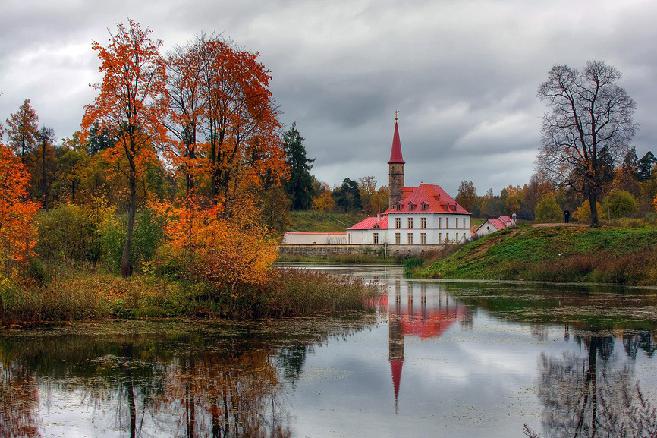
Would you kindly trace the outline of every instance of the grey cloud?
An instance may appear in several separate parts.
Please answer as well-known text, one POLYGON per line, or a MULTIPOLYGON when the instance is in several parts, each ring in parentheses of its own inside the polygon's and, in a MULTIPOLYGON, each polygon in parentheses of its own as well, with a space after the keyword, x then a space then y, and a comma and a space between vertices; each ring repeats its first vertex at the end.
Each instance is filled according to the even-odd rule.
POLYGON ((543 108, 536 98, 536 89, 552 65, 559 63, 581 66, 589 59, 605 59, 624 72, 623 84, 639 105, 636 118, 641 127, 635 141, 640 154, 657 146, 657 129, 651 119, 657 110, 657 90, 653 85, 657 72, 657 63, 652 42, 657 38, 657 3, 607 0, 532 2, 521 0, 454 0, 401 2, 390 0, 337 0, 332 2, 279 0, 260 2, 145 0, 137 3, 126 0, 110 2, 5 0, 0 18, 0 91, 0 119, 14 111, 25 97, 31 97, 43 123, 54 127, 61 138, 78 128, 83 105, 91 101, 94 93, 86 85, 97 77, 97 62, 89 47, 92 40, 106 41, 108 29, 129 16, 152 28, 168 49, 189 39, 201 31, 222 33, 246 49, 260 51, 262 61, 272 70, 272 90, 282 112, 282 121, 287 124, 296 120, 305 138, 319 178, 335 185, 345 177, 357 178, 371 173, 385 183, 394 110, 400 109, 400 127, 409 183, 437 182, 453 192, 461 179, 473 179, 480 191, 525 182, 532 172, 543 108))

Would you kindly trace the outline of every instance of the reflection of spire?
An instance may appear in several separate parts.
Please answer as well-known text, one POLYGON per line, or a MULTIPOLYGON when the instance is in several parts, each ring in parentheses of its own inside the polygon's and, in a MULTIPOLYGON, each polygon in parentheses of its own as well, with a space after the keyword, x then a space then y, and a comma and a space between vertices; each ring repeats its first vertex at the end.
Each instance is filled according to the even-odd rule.
POLYGON ((391 375, 394 389, 395 405, 395 413, 398 413, 398 398, 401 380, 401 376, 404 359, 404 341, 400 316, 392 313, 389 318, 389 358, 391 371, 391 375))

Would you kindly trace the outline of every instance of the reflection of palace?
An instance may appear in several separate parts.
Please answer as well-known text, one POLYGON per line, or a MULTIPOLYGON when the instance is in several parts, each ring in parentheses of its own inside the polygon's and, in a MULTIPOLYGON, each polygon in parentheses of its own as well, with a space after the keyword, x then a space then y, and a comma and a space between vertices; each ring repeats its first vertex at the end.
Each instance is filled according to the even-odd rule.
POLYGON ((427 283, 416 283, 406 282, 406 292, 402 293, 401 281, 396 280, 392 294, 384 295, 381 304, 387 308, 389 333, 389 359, 395 399, 395 411, 398 412, 398 401, 404 358, 404 337, 409 336, 415 336, 421 339, 438 338, 453 324, 457 321, 461 321, 471 327, 471 315, 467 308, 450 298, 448 294, 433 286, 427 295, 427 283))

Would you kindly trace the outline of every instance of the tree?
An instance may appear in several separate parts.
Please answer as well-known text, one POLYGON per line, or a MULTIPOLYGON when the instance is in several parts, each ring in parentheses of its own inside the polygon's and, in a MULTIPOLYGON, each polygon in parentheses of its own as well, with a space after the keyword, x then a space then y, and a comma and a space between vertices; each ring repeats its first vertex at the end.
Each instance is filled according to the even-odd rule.
POLYGON ((457 203, 459 204, 469 212, 474 213, 475 208, 477 209, 478 199, 475 186, 472 181, 461 181, 458 190, 456 198, 457 203))
POLYGON ((0 267, 6 273, 11 263, 24 261, 31 255, 36 244, 36 229, 33 222, 34 217, 39 208, 39 204, 26 200, 30 176, 20 159, 7 147, 0 143, 0 267))
POLYGON ((548 74, 548 78, 538 89, 538 97, 548 104, 549 112, 544 116, 542 129, 543 135, 538 161, 538 168, 556 183, 569 185, 581 193, 589 202, 591 209, 591 226, 599 226, 596 204, 603 188, 603 154, 608 154, 614 163, 625 157, 630 139, 635 135, 636 127, 632 117, 637 104, 617 83, 621 76, 619 70, 600 61, 588 62, 582 72, 566 65, 555 65, 548 74), (573 174, 581 177, 572 180, 573 174))
POLYGON ((48 191, 49 187, 48 178, 48 173, 49 162, 53 162, 55 160, 54 153, 54 148, 53 144, 54 140, 54 130, 43 126, 39 132, 39 138, 40 148, 39 167, 41 168, 40 183, 40 195, 42 206, 45 210, 48 210, 48 191))
POLYGON ((560 221, 562 213, 561 209, 558 204, 554 193, 549 193, 540 198, 535 208, 535 217, 537 221, 545 223, 556 222, 560 221))
POLYGON ((609 215, 609 219, 629 216, 636 213, 638 209, 638 205, 637 201, 633 195, 626 191, 616 189, 612 189, 606 197, 604 201, 604 206, 609 215))
POLYGON ((313 201, 313 209, 318 210, 325 212, 333 211, 335 208, 335 201, 332 194, 330 190, 325 190, 316 195, 313 201))
POLYGON ((159 52, 162 43, 158 40, 151 40, 151 29, 142 29, 138 23, 130 19, 127 26, 118 24, 116 34, 110 34, 110 40, 106 47, 95 41, 92 46, 97 53, 101 62, 99 70, 103 75, 102 82, 93 86, 99 92, 94 103, 86 106, 82 124, 83 131, 88 134, 90 127, 97 123, 99 129, 108 131, 111 137, 117 139, 115 145, 105 151, 107 157, 112 159, 116 162, 123 161, 127 162, 128 187, 129 191, 127 231, 121 259, 121 274, 126 277, 131 275, 133 270, 132 249, 137 201, 137 182, 139 174, 143 172, 148 162, 156 159, 154 145, 166 141, 166 131, 163 121, 168 109, 165 64, 159 52))
POLYGON ((358 180, 358 185, 360 196, 361 204, 364 211, 369 214, 379 213, 387 209, 388 199, 388 192, 387 187, 381 187, 377 189, 377 182, 375 176, 366 176, 358 180))
POLYGON ((313 181, 310 172, 314 159, 308 159, 306 149, 303 143, 304 139, 296 128, 296 122, 294 122, 288 131, 283 134, 283 142, 286 155, 286 162, 289 168, 290 175, 286 183, 286 190, 292 201, 292 208, 296 210, 303 210, 308 209, 312 206, 313 190, 313 181))
MULTIPOLYGON (((573 218, 578 222, 585 223, 590 222, 590 210, 589 206, 588 201, 583 202, 573 213, 573 218)), ((597 210, 603 215, 604 210, 601 204, 598 201, 597 210)))
POLYGON ((638 169, 637 176, 640 181, 645 181, 651 178, 653 169, 657 163, 657 157, 649 150, 638 162, 638 169))
POLYGON ((357 182, 352 180, 349 178, 344 178, 342 185, 334 190, 333 195, 336 205, 346 212, 349 211, 360 210, 362 207, 359 188, 357 182))
POLYGON ((19 108, 16 113, 11 114, 7 121, 8 129, 7 133, 9 141, 9 145, 14 151, 25 162, 27 155, 36 147, 39 138, 38 119, 36 112, 31 105, 30 99, 25 99, 23 103, 19 108))

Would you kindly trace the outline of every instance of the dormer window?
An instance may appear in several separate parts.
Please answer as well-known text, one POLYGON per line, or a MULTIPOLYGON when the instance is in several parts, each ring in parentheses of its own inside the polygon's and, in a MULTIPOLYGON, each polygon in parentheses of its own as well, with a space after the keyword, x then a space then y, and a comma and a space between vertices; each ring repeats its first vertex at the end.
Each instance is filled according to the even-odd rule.
POLYGON ((408 205, 408 209, 410 210, 414 210, 416 206, 417 205, 412 202, 409 202, 408 205))
POLYGON ((421 204, 421 209, 423 210, 427 210, 429 205, 428 203, 423 201, 421 204))

